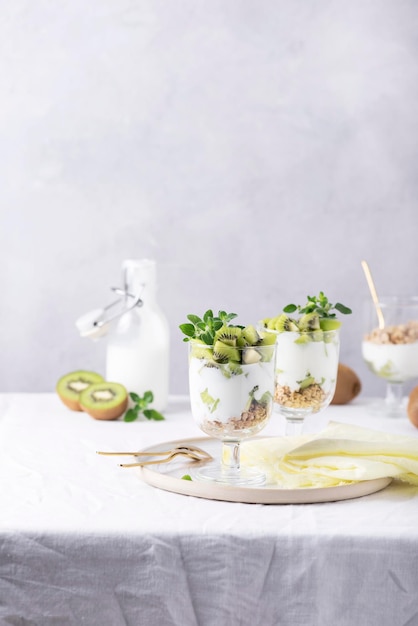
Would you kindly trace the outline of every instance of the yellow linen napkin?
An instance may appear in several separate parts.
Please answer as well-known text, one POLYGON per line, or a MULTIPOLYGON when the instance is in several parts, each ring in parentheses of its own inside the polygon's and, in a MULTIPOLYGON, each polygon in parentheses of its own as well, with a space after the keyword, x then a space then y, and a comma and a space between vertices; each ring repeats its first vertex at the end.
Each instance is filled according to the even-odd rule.
POLYGON ((255 466, 263 470, 267 476, 267 483, 285 488, 318 487, 326 487, 383 477, 394 477, 418 486, 418 439, 386 433, 338 422, 330 422, 325 430, 313 436, 265 438, 242 443, 241 461, 242 465, 255 466))

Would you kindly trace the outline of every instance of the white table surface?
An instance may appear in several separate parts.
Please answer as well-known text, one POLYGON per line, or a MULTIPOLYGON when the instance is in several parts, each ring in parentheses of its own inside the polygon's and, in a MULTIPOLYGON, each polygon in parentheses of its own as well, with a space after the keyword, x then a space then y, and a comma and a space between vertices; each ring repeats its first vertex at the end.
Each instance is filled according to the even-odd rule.
MULTIPOLYGON (((62 626, 75 624, 177 626, 293 625, 314 626, 418 626, 418 488, 395 482, 384 490, 362 498, 330 503, 295 505, 259 505, 205 500, 156 489, 141 481, 138 471, 118 467, 119 459, 96 455, 96 450, 138 449, 169 440, 203 436, 191 418, 188 397, 172 397, 163 422, 99 422, 82 413, 70 412, 54 394, 0 394, 0 624, 62 626)), ((331 419, 418 438, 418 432, 406 417, 395 419, 370 416, 364 399, 346 406, 330 408, 307 424, 307 432, 320 430, 331 419)), ((274 416, 262 435, 279 435, 284 432, 280 418, 274 416)))

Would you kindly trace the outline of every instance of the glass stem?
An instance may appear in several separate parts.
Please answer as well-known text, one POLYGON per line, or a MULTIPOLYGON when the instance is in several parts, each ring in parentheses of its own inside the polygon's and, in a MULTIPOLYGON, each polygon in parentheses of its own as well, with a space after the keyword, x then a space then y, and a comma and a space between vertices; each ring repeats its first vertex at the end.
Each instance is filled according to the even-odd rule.
POLYGON ((403 394, 403 383, 387 383, 386 394, 385 402, 389 408, 395 409, 399 408, 402 402, 403 394))
POLYGON ((222 469, 230 473, 234 473, 238 474, 240 469, 240 442, 234 441, 222 441, 222 454, 221 459, 222 469))
POLYGON ((296 420, 294 419, 286 419, 286 423, 285 434, 287 436, 298 436, 302 434, 302 432, 304 421, 303 419, 296 420))

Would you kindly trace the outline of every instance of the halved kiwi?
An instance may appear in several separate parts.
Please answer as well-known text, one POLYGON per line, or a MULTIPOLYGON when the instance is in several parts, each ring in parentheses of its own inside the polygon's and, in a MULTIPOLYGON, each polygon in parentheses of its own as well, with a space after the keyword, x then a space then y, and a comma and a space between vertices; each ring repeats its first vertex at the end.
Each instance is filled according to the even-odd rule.
POLYGON ((80 394, 92 384, 97 383, 104 382, 105 379, 100 374, 90 371, 80 370, 71 372, 61 377, 56 384, 56 392, 64 404, 73 411, 82 411, 79 401, 80 394))
POLYGON ((117 419, 126 411, 128 403, 128 393, 126 389, 122 384, 109 382, 100 382, 90 386, 81 393, 79 399, 81 408, 92 417, 99 420, 110 420, 117 419))

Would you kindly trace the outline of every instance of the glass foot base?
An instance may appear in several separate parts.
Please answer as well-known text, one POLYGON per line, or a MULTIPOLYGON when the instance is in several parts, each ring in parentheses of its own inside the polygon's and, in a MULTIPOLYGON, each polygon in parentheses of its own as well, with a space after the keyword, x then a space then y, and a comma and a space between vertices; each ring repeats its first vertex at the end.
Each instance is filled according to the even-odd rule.
POLYGON ((250 468, 242 467, 237 470, 231 470, 227 468, 223 468, 220 464, 206 466, 195 472, 193 476, 195 479, 203 481, 212 482, 219 484, 235 486, 241 486, 262 485, 266 482, 266 477, 264 473, 254 468, 250 468))
POLYGON ((407 416, 407 397, 399 404, 393 404, 389 403, 383 399, 376 399, 371 401, 367 406, 367 410, 369 414, 375 416, 380 417, 401 418, 407 416))

